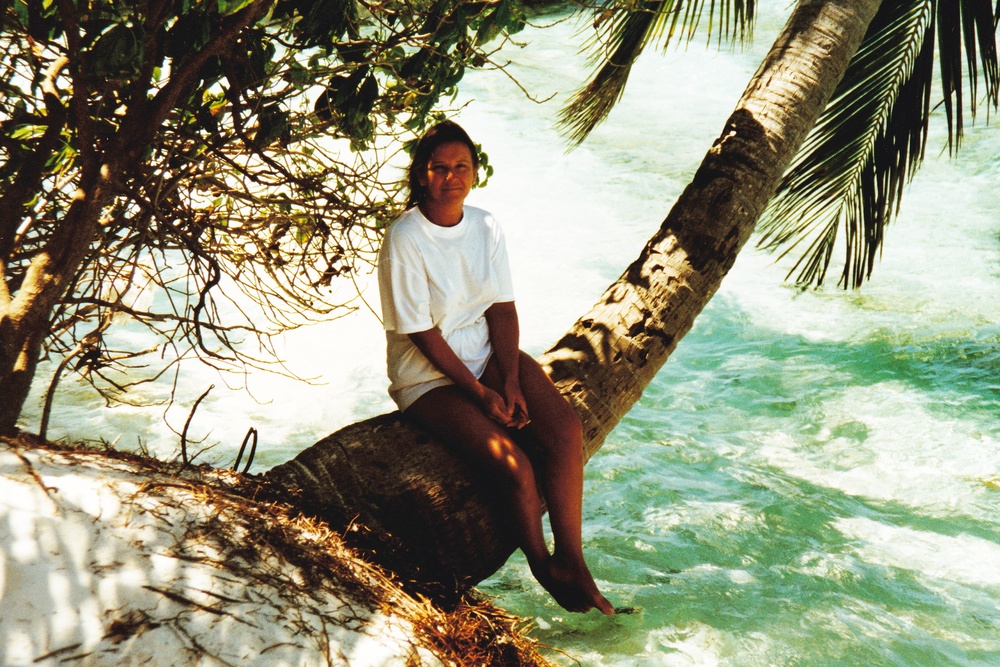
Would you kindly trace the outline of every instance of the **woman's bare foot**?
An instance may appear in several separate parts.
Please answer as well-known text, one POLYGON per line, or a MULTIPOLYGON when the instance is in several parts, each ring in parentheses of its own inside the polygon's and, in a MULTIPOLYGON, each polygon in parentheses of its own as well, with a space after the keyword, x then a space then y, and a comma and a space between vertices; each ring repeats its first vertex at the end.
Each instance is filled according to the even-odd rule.
POLYGON ((564 563, 553 555, 537 568, 531 568, 535 577, 552 596, 558 604, 569 611, 584 613, 595 608, 607 615, 614 615, 614 609, 610 602, 602 595, 582 558, 573 564, 564 563))

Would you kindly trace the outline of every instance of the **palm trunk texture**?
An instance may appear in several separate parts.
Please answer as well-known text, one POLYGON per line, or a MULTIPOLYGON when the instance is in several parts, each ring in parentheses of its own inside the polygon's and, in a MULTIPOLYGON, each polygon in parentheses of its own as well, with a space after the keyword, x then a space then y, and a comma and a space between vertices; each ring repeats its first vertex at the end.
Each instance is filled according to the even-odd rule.
MULTIPOLYGON (((539 360, 584 421, 586 459, 598 450, 613 427, 628 412, 713 295, 748 239, 785 169, 835 90, 880 4, 880 0, 804 0, 799 3, 691 182, 639 256, 584 317, 539 360)), ((475 475, 454 455, 393 413, 353 424, 323 439, 290 461, 274 468, 265 476, 283 487, 296 489, 300 506, 336 526, 361 526, 373 533, 392 536, 374 556, 412 576, 459 587, 474 584, 495 572, 516 548, 501 516, 495 512, 475 475)))

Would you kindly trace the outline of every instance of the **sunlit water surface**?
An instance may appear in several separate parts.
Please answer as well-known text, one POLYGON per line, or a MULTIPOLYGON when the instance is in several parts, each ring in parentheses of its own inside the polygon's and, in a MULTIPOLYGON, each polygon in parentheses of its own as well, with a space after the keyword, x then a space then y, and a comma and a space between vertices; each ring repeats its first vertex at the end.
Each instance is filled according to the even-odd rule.
MULTIPOLYGON (((565 652, 549 654, 556 663, 606 665, 1000 665, 1000 298, 1000 199, 1000 129, 980 119, 968 131, 959 159, 948 159, 940 131, 932 135, 927 162, 909 190, 872 282, 859 291, 797 291, 782 282, 786 269, 750 247, 645 395, 588 465, 583 535, 592 569, 609 598, 634 612, 611 619, 563 613, 532 580, 520 554, 481 587, 508 610, 534 620, 536 638, 565 652)), ((485 148, 498 173, 471 201, 497 212, 507 227, 525 348, 539 354, 581 315, 638 252, 687 182, 785 18, 781 2, 764 7, 754 46, 739 52, 694 46, 644 56, 611 120, 571 154, 553 126, 560 105, 589 69, 576 51, 575 24, 527 30, 504 52, 519 83, 545 104, 530 101, 502 73, 470 73, 463 83, 461 121, 485 148)), ((350 318, 301 330, 285 338, 283 353, 292 370, 321 380, 315 387, 256 373, 246 380, 256 401, 245 392, 216 389, 192 420, 190 435, 218 445, 205 457, 229 462, 249 426, 262 434, 255 470, 276 465, 340 426, 392 408, 385 392, 383 339, 377 318, 364 308, 350 318)), ((79 381, 64 380, 50 435, 104 437, 172 456, 179 440, 162 422, 179 431, 195 398, 220 377, 192 366, 183 373, 172 408, 105 408, 79 381)), ((143 388, 146 398, 165 397, 170 386, 143 388)))

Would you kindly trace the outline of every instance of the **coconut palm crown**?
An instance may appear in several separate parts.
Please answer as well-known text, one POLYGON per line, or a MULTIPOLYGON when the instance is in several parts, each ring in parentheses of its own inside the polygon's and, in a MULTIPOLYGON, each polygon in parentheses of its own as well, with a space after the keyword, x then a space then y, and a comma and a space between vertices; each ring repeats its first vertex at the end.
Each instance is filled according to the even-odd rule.
MULTIPOLYGON (((846 252, 839 285, 856 288, 870 278, 883 244, 885 229, 899 209, 904 185, 913 177, 923 158, 932 111, 943 105, 950 153, 961 146, 966 109, 975 117, 980 104, 997 110, 1000 85, 996 35, 1000 6, 991 7, 991 0, 885 0, 828 106, 792 162, 758 226, 758 246, 796 259, 787 275, 802 285, 822 285, 838 242, 846 252), (940 84, 939 102, 932 104, 935 60, 940 84)), ((707 24, 710 38, 747 37, 752 29, 756 6, 755 0, 666 0, 639 2, 621 0, 602 4, 596 11, 592 36, 586 46, 598 68, 593 77, 562 110, 560 122, 570 141, 578 145, 605 118, 622 95, 632 66, 647 45, 667 47, 678 38, 690 40, 700 26, 707 24)))

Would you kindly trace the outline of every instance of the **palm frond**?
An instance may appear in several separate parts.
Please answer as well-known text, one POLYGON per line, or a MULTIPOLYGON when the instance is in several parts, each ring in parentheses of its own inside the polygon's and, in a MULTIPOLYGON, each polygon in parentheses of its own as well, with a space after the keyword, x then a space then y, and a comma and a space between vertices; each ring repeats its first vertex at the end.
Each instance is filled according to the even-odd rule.
POLYGON ((595 33, 585 42, 584 51, 590 51, 589 61, 598 68, 588 84, 579 90, 560 113, 559 123, 572 145, 578 145, 605 119, 623 94, 632 66, 647 45, 660 42, 664 50, 678 33, 691 41, 707 7, 709 34, 716 28, 720 43, 732 33, 743 39, 751 32, 756 0, 650 0, 633 2, 608 2, 596 8, 593 26, 595 33))
MULTIPOLYGON (((881 248, 886 227, 898 210, 903 188, 919 166, 926 143, 934 65, 935 32, 940 51, 939 65, 951 146, 952 137, 960 140, 962 128, 962 34, 967 52, 978 37, 979 48, 966 57, 981 65, 990 103, 996 107, 997 63, 991 0, 898 0, 884 3, 829 105, 786 173, 761 222, 759 246, 786 255, 797 251, 799 258, 789 272, 799 284, 822 284, 832 258, 835 243, 844 236, 845 261, 840 284, 856 287, 870 277, 881 248)), ((970 66, 970 73, 978 77, 978 66, 970 66)))
POLYGON ((969 108, 975 119, 978 101, 979 65, 983 66, 983 78, 986 84, 986 101, 997 107, 999 78, 995 29, 997 21, 1000 17, 1000 2, 994 12, 989 0, 938 0, 937 10, 939 54, 939 65, 943 97, 948 124, 949 150, 953 151, 960 144, 963 132, 963 83, 962 70, 963 50, 969 73, 967 78, 970 87, 969 108))

